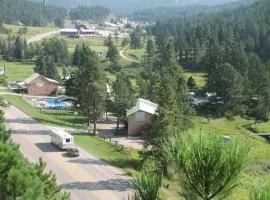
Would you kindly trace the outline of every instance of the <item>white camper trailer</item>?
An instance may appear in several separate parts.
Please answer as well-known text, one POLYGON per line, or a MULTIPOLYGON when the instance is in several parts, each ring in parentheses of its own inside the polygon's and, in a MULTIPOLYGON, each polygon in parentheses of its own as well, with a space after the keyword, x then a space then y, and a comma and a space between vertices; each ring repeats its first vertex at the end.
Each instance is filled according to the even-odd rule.
POLYGON ((73 147, 74 145, 74 143, 73 136, 66 132, 62 130, 53 130, 53 132, 51 136, 51 143, 58 147, 59 148, 63 150, 65 150, 70 147, 73 147))

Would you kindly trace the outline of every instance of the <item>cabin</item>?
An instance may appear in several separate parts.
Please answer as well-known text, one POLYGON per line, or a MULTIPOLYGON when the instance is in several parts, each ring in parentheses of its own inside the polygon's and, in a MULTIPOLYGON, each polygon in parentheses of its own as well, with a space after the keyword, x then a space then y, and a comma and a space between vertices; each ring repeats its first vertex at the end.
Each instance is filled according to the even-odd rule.
POLYGON ((55 95, 57 92, 58 86, 59 84, 60 83, 55 80, 47 78, 37 73, 34 74, 24 80, 23 82, 19 83, 20 87, 25 89, 25 92, 29 95, 44 96, 48 96, 55 95))
POLYGON ((131 136, 136 136, 140 135, 142 131, 145 124, 150 123, 154 114, 155 114, 158 107, 158 105, 150 101, 141 98, 139 99, 138 99, 136 104, 134 107, 127 111, 128 127, 128 135, 131 136))

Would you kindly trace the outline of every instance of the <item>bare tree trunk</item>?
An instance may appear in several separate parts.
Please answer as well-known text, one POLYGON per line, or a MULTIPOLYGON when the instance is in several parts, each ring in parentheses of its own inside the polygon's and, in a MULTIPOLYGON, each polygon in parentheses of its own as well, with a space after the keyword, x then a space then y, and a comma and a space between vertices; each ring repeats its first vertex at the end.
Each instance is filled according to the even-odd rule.
POLYGON ((116 135, 118 135, 119 130, 119 126, 120 120, 118 116, 117 119, 117 124, 116 131, 116 135))
POLYGON ((96 120, 94 120, 94 126, 93 135, 96 135, 96 120))

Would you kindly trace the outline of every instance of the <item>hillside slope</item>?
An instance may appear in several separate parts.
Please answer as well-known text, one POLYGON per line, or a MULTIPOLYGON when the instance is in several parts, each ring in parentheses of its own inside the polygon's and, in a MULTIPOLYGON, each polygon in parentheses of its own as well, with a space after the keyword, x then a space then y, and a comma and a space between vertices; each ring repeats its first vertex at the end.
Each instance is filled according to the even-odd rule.
MULTIPOLYGON (((201 1, 195 0, 166 0, 168 1, 160 0, 146 0, 148 1, 142 0, 90 0, 48 0, 48 4, 50 5, 54 5, 66 7, 76 7, 80 5, 89 6, 97 6, 95 5, 103 6, 107 7, 113 10, 113 11, 130 12, 137 10, 148 8, 152 8, 164 6, 174 6, 185 5, 196 4, 213 5, 226 3, 230 2, 237 1, 237 0, 200 0, 201 1)), ((32 1, 39 2, 43 2, 43 0, 30 0, 32 1)), ((249 0, 244 0, 247 1, 249 0)))
POLYGON ((0 13, 0 22, 8 24, 14 23, 21 22, 26 25, 33 26, 44 26, 48 24, 49 23, 53 23, 55 19, 62 20, 64 19, 66 11, 64 9, 55 7, 47 6, 49 7, 44 7, 43 4, 29 2, 25 0, 1 0, 0 3, 1 12, 0 13))

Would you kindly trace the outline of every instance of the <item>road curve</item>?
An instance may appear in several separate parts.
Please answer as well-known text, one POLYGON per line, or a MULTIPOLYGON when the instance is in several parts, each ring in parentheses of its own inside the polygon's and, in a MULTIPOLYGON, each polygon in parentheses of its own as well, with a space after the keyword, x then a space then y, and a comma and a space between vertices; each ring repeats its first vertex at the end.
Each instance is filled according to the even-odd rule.
POLYGON ((133 62, 139 64, 139 62, 135 60, 129 58, 124 55, 124 51, 122 48, 122 51, 121 49, 119 53, 121 57, 131 62, 133 62))
POLYGON ((37 162, 40 157, 47 163, 46 170, 51 170, 56 176, 58 181, 63 187, 67 191, 71 193, 71 200, 127 200, 130 193, 129 183, 130 177, 126 176, 123 172, 116 168, 111 166, 97 158, 89 154, 82 149, 80 149, 81 155, 77 158, 71 158, 66 156, 64 152, 57 149, 50 142, 50 130, 21 111, 13 106, 9 106, 5 112, 5 122, 8 129, 13 130, 12 138, 14 142, 19 144, 22 152, 30 161, 37 162))
POLYGON ((54 35, 56 35, 60 33, 60 30, 56 31, 53 31, 41 34, 36 35, 28 39, 27 40, 27 44, 34 43, 32 42, 37 42, 45 38, 50 37, 54 35))

